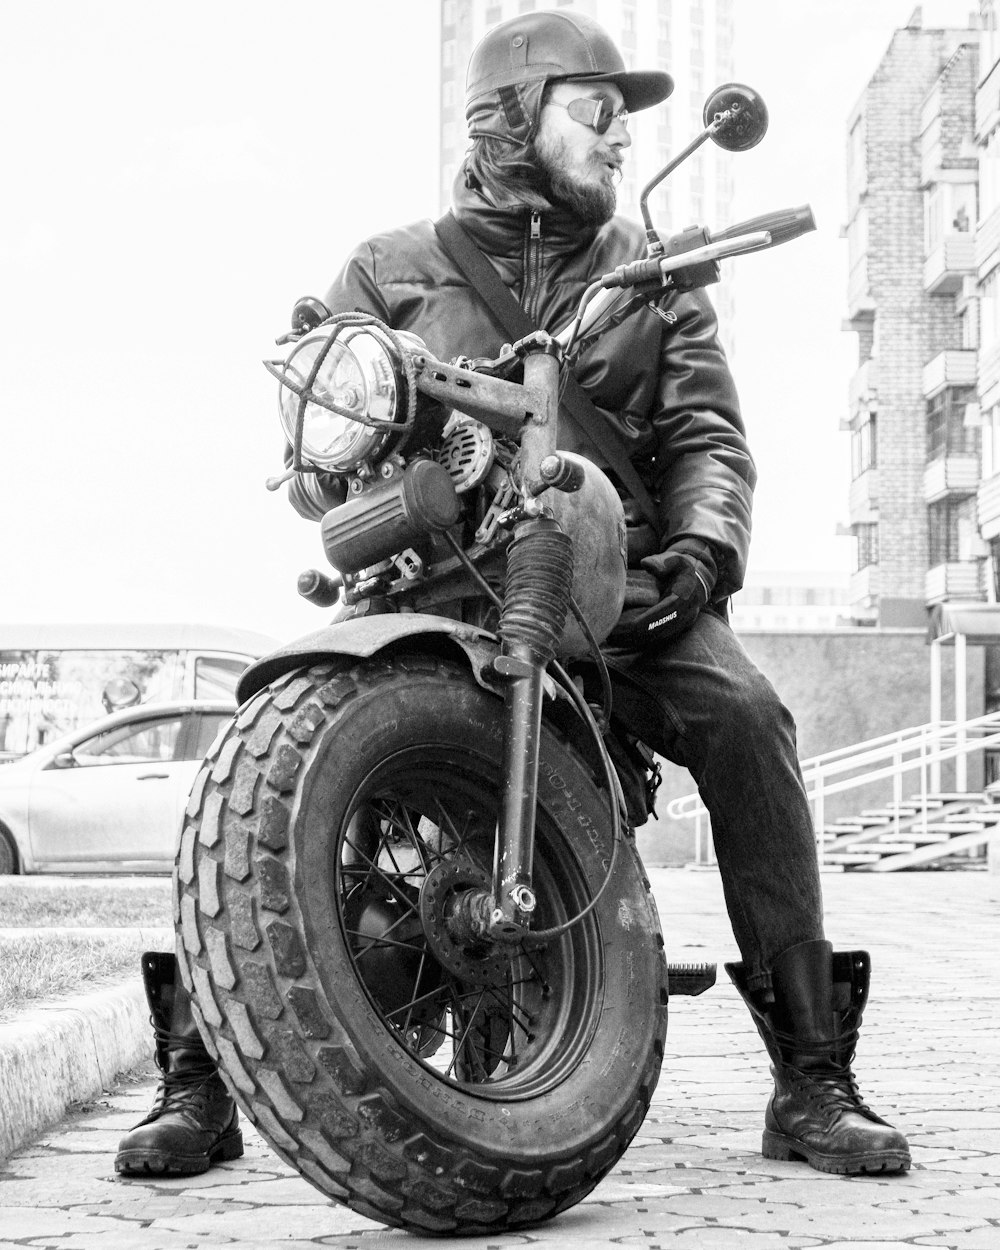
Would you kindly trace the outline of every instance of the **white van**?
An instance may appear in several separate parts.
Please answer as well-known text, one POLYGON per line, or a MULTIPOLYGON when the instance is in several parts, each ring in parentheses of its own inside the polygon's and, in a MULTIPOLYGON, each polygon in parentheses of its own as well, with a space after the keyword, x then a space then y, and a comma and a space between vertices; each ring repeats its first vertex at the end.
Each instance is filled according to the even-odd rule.
POLYGON ((195 624, 39 624, 0 624, 0 762, 17 758, 114 710, 134 705, 182 699, 233 699, 237 679, 249 663, 279 646, 275 639, 246 630, 195 624))

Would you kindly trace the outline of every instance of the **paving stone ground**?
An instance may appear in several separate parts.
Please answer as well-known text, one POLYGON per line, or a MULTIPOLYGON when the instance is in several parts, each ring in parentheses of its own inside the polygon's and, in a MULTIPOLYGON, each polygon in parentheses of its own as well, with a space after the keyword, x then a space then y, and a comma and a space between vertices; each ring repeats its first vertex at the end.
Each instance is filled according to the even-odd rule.
MULTIPOLYGON (((649 1115, 620 1164, 586 1201, 549 1224, 527 1233, 464 1239, 460 1244, 489 1250, 520 1246, 577 1250, 615 1246, 668 1247, 672 1250, 900 1250, 904 1247, 939 1247, 945 1250, 1000 1250, 1000 907, 996 878, 982 871, 825 876, 829 936, 840 949, 866 947, 873 953, 873 986, 856 1068, 869 1103, 909 1135, 914 1165, 906 1176, 849 1179, 818 1173, 801 1164, 766 1161, 759 1154, 761 1122, 770 1082, 762 1048, 738 997, 726 979, 700 998, 674 1000, 663 1072, 649 1115)), ((145 1113, 155 1089, 151 1066, 72 1115, 0 1166, 0 1246, 74 1250, 185 1250, 197 1247, 397 1247, 413 1250, 443 1243, 384 1228, 333 1204, 280 1162, 246 1123, 246 1157, 193 1179, 122 1182, 112 1172, 118 1137, 145 1113)), ((728 959, 736 957, 715 873, 653 869, 651 875, 672 959, 728 959)))

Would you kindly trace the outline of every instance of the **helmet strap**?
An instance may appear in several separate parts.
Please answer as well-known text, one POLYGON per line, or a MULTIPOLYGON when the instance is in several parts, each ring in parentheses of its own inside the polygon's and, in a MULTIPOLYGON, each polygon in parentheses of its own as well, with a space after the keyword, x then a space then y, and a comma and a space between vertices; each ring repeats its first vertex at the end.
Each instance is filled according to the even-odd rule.
POLYGON ((511 135, 520 139, 525 139, 530 129, 530 123, 524 112, 517 90, 514 86, 505 86, 498 89, 499 97, 511 135))

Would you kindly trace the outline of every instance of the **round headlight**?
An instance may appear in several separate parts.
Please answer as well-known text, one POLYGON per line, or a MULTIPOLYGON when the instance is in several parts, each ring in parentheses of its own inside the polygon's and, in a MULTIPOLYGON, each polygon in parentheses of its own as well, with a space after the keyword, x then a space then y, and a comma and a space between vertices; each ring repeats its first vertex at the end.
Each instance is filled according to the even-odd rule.
POLYGON ((388 339, 373 326, 349 327, 322 325, 296 342, 283 368, 284 379, 279 388, 279 413, 288 442, 295 445, 296 429, 302 410, 302 457, 320 469, 344 473, 377 456, 392 434, 402 429, 402 419, 396 417, 404 384, 397 356, 388 339))

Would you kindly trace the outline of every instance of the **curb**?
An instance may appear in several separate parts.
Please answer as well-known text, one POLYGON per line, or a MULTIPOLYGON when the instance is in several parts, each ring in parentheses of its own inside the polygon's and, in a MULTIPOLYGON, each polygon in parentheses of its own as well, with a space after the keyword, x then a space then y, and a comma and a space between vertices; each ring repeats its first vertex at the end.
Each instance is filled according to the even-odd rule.
POLYGON ((153 1040, 143 986, 138 975, 126 984, 41 1006, 0 1027, 0 1161, 8 1156, 48 1126, 61 1119, 70 1103, 92 1098, 111 1086, 116 1076, 152 1058, 153 1040))

